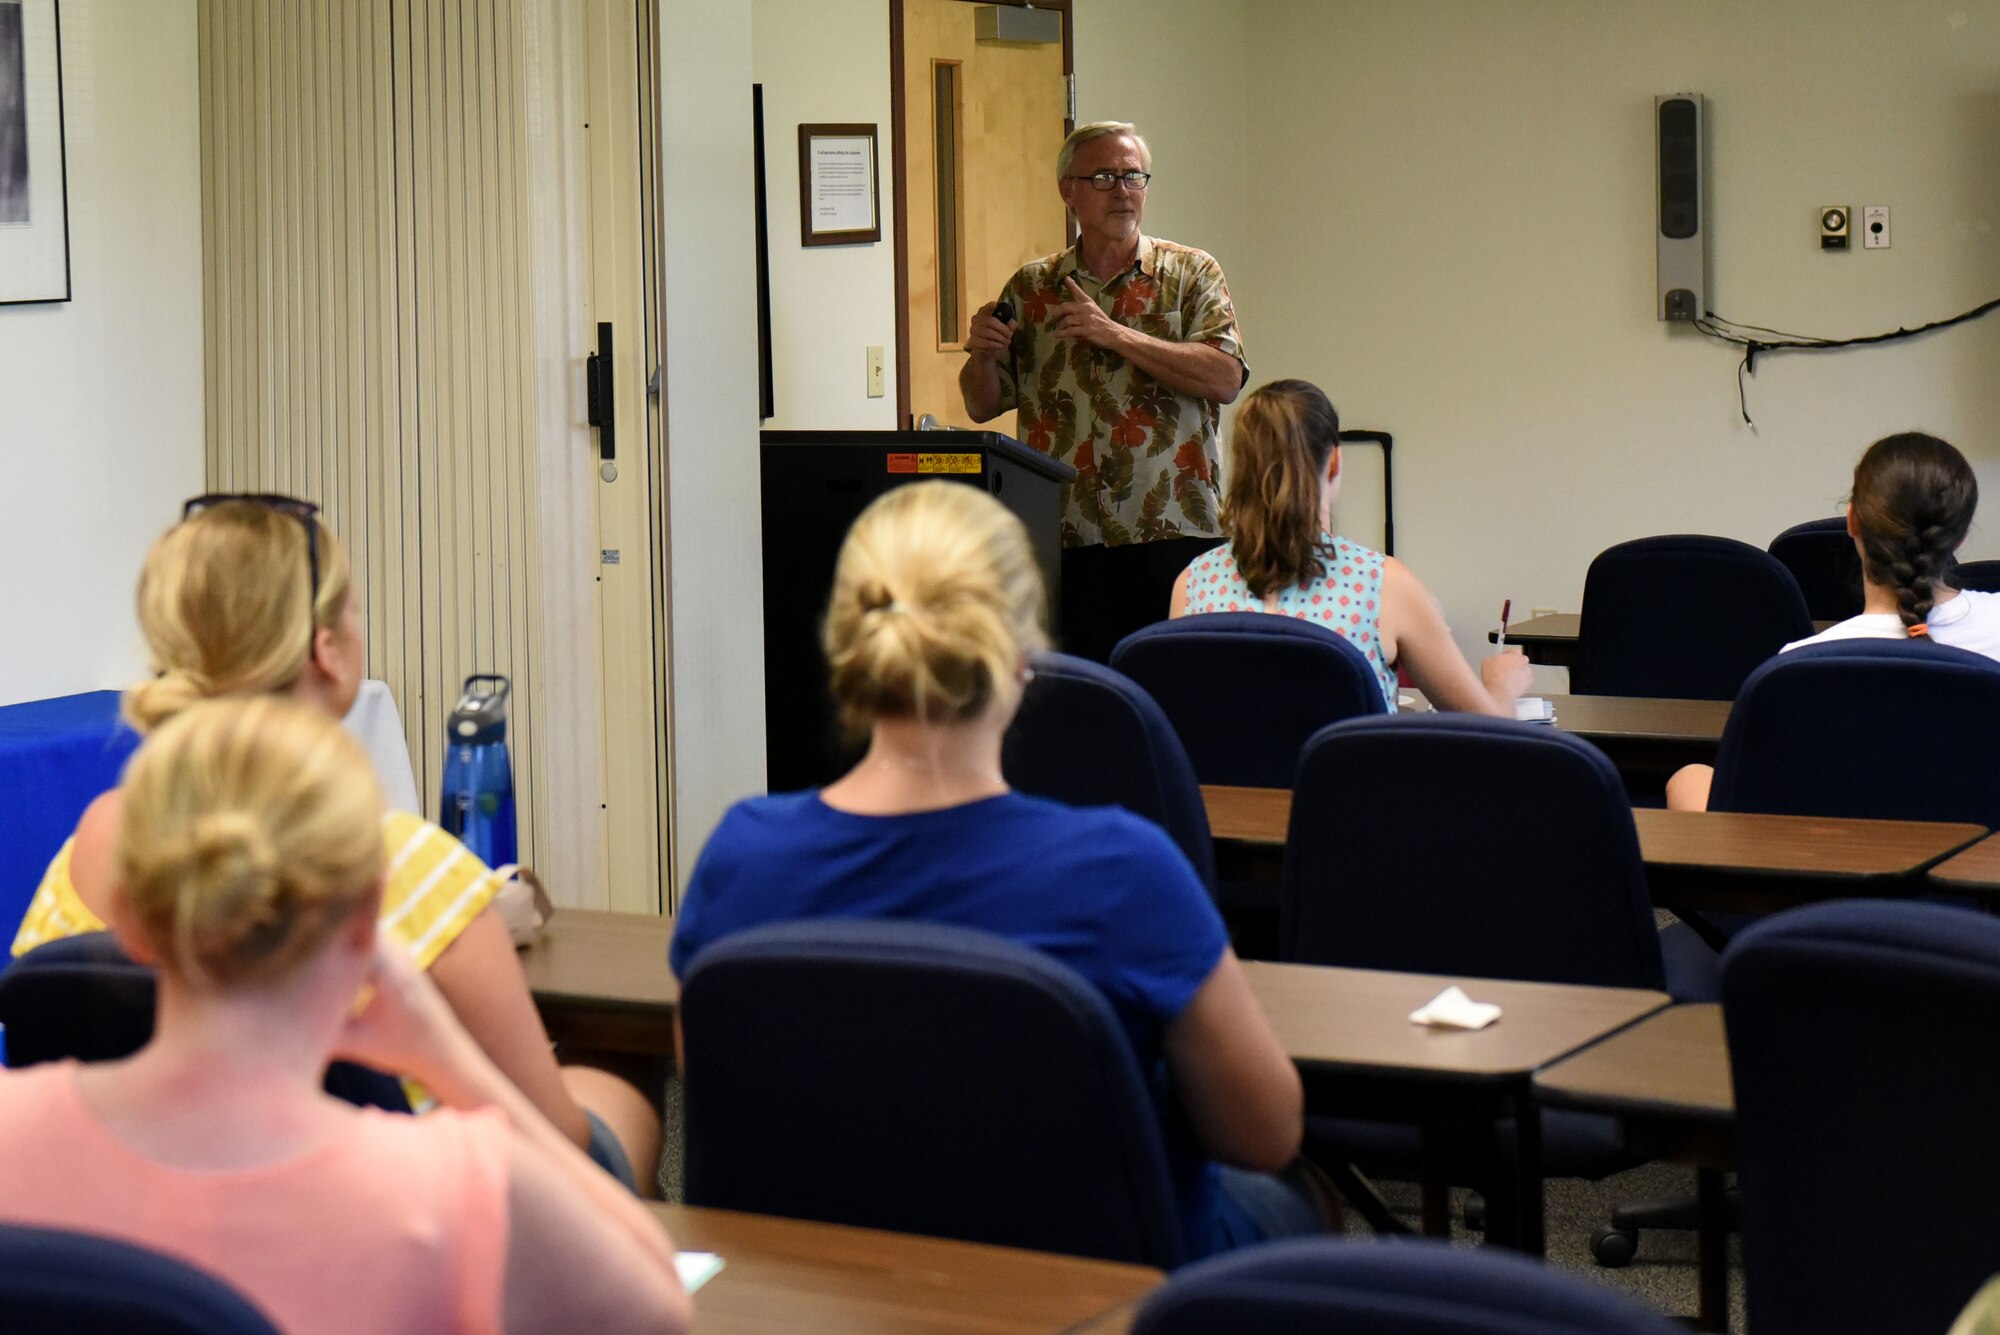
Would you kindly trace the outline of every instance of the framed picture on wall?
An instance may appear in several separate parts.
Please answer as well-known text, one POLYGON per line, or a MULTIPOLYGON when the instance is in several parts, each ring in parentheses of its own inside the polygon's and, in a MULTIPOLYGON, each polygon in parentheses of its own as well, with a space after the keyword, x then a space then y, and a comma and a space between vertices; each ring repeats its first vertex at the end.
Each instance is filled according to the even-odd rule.
POLYGON ((58 0, 0 0, 0 304, 69 301, 71 294, 58 0))
POLYGON ((881 240, 877 156, 877 127, 873 124, 801 124, 798 129, 802 244, 808 246, 877 242, 881 240))

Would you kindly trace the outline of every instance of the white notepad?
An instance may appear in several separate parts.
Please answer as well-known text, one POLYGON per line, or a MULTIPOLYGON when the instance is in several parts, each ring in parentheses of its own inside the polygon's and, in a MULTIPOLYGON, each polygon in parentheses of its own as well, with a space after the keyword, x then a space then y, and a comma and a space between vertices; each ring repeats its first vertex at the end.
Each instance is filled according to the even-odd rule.
POLYGON ((1554 723, 1555 717, 1553 701, 1545 697, 1522 697, 1515 701, 1515 718, 1520 721, 1554 723))
POLYGON ((678 1274, 685 1290, 691 1294, 695 1293, 724 1267, 724 1259, 714 1253, 681 1251, 676 1254, 675 1261, 678 1274))

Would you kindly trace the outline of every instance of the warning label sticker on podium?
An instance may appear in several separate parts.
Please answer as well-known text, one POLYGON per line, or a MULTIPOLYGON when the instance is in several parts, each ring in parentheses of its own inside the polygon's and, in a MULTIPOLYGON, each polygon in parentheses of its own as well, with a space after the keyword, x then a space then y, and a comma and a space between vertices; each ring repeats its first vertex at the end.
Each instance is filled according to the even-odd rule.
POLYGON ((923 453, 891 453, 886 456, 886 471, 892 474, 977 474, 983 472, 982 456, 976 453, 948 453, 927 452, 923 453))

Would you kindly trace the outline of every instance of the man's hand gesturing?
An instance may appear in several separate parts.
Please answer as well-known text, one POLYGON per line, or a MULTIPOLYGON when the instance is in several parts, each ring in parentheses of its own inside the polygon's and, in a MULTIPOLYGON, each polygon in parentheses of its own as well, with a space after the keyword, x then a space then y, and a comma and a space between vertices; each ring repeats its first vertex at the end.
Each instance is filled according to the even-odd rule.
POLYGON ((1056 318, 1053 331, 1058 338, 1102 349, 1115 349, 1131 331, 1125 326, 1111 319, 1076 283, 1073 278, 1065 277, 1063 282, 1072 299, 1052 308, 1056 318))
POLYGON ((964 346, 972 357, 991 362, 1006 354, 1011 344, 1014 332, 1014 324, 997 319, 993 314, 997 304, 989 302, 981 307, 973 314, 964 346))

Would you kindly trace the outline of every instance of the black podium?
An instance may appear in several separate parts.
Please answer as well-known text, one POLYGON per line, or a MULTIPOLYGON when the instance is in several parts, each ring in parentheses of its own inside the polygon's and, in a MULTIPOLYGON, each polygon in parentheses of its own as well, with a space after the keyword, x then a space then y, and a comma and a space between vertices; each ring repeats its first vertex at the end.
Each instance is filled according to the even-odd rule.
POLYGON ((1051 618, 1060 598, 1060 518, 1064 491, 1075 470, 1000 433, 961 431, 764 431, 761 440, 764 653, 768 782, 771 792, 790 791, 828 782, 846 771, 858 754, 839 734, 820 637, 837 552, 853 520, 876 496, 905 483, 939 478, 978 486, 1011 510, 1025 525, 1049 590, 1051 618))

